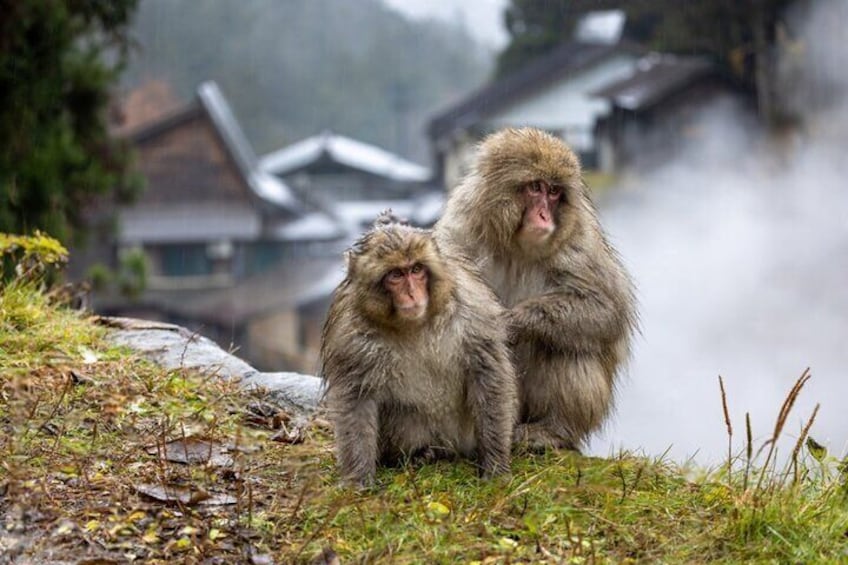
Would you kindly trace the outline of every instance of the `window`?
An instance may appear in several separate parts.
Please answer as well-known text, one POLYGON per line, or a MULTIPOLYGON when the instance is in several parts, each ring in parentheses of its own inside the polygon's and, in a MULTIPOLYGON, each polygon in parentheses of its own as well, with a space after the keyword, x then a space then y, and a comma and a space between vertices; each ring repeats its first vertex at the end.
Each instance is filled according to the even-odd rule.
POLYGON ((206 275, 213 273, 213 265, 207 254, 207 246, 203 244, 188 244, 184 245, 166 245, 161 247, 160 256, 161 275, 166 276, 176 277, 206 275))

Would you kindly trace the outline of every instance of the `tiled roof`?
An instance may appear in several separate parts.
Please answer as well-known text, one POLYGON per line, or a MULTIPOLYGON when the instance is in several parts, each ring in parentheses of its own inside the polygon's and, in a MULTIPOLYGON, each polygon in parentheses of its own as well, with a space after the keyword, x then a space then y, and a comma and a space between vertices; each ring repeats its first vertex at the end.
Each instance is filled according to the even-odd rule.
POLYGON ((327 130, 319 135, 308 138, 263 156, 259 161, 261 170, 277 175, 283 176, 302 169, 321 161, 327 160, 395 181, 404 182, 422 182, 430 179, 430 171, 424 167, 376 146, 331 132, 327 130))

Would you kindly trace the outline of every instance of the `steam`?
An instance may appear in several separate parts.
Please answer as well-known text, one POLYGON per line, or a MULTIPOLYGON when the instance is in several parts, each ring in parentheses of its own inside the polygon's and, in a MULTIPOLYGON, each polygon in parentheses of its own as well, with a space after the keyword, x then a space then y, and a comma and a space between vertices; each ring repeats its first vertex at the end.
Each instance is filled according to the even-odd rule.
POLYGON ((781 90, 791 106, 804 114, 805 131, 770 141, 754 127, 743 109, 728 101, 704 111, 695 137, 673 162, 623 181, 621 189, 602 209, 602 220, 638 284, 643 333, 636 341, 633 360, 621 390, 618 414, 608 430, 594 441, 592 451, 602 455, 622 447, 657 455, 667 450, 676 461, 692 456, 702 465, 720 462, 727 444, 717 377, 724 377, 738 450, 743 447, 745 411, 751 413, 755 440, 768 438, 784 396, 808 365, 814 376, 802 393, 785 427, 788 443, 818 402, 822 407, 810 434, 837 454, 844 453, 848 440, 848 273, 848 105, 848 80, 844 71, 848 48, 840 36, 848 23, 848 6, 841 0, 815 2, 810 12, 794 14, 791 20, 800 41, 784 45, 780 68, 787 85, 781 90))

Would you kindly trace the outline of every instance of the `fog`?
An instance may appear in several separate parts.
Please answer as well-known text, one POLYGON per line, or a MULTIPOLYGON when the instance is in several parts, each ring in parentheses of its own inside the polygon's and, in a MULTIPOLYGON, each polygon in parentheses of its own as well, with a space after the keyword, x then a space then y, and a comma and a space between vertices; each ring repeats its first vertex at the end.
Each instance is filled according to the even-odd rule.
POLYGON ((694 137, 674 162, 624 179, 618 191, 603 201, 602 214, 607 230, 637 282, 642 322, 628 373, 621 386, 618 414, 606 431, 593 442, 592 452, 604 455, 622 448, 658 455, 666 451, 678 462, 691 457, 700 464, 715 464, 725 455, 727 442, 717 375, 724 377, 735 434, 734 450, 743 449, 745 412, 750 412, 757 445, 768 438, 785 395, 807 366, 813 375, 787 421, 783 451, 792 443, 817 402, 822 407, 810 434, 838 455, 844 453, 848 442, 848 378, 848 205, 846 143, 848 139, 848 104, 838 102, 848 91, 843 70, 848 50, 839 37, 848 22, 848 6, 838 0, 815 3, 814 12, 794 14, 792 21, 802 41, 786 47, 784 57, 802 57, 805 65, 783 65, 786 83, 780 92, 804 113, 804 131, 768 142, 741 108, 725 103, 705 111, 694 137))

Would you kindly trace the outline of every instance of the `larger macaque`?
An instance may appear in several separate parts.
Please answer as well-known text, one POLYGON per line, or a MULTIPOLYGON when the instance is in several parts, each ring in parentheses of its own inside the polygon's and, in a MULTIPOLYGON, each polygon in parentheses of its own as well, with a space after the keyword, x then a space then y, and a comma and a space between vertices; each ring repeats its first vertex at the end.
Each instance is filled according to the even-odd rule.
POLYGON ((491 291, 459 258, 441 254, 429 232, 385 220, 363 236, 348 253, 348 273, 336 291, 324 328, 321 354, 322 372, 327 384, 327 402, 334 425, 337 457, 342 477, 349 482, 366 485, 373 482, 377 465, 421 454, 459 454, 476 460, 484 477, 507 471, 517 408, 516 382, 508 348, 504 311, 491 291))
POLYGON ((610 413, 618 373, 629 354, 629 343, 637 321, 631 281, 601 229, 575 154, 559 139, 533 128, 500 130, 482 142, 472 171, 452 193, 443 216, 435 228, 436 239, 444 249, 453 246, 477 262, 483 276, 509 311, 510 334, 520 391, 520 422, 515 435, 516 441, 529 443, 531 447, 579 449, 610 413))

